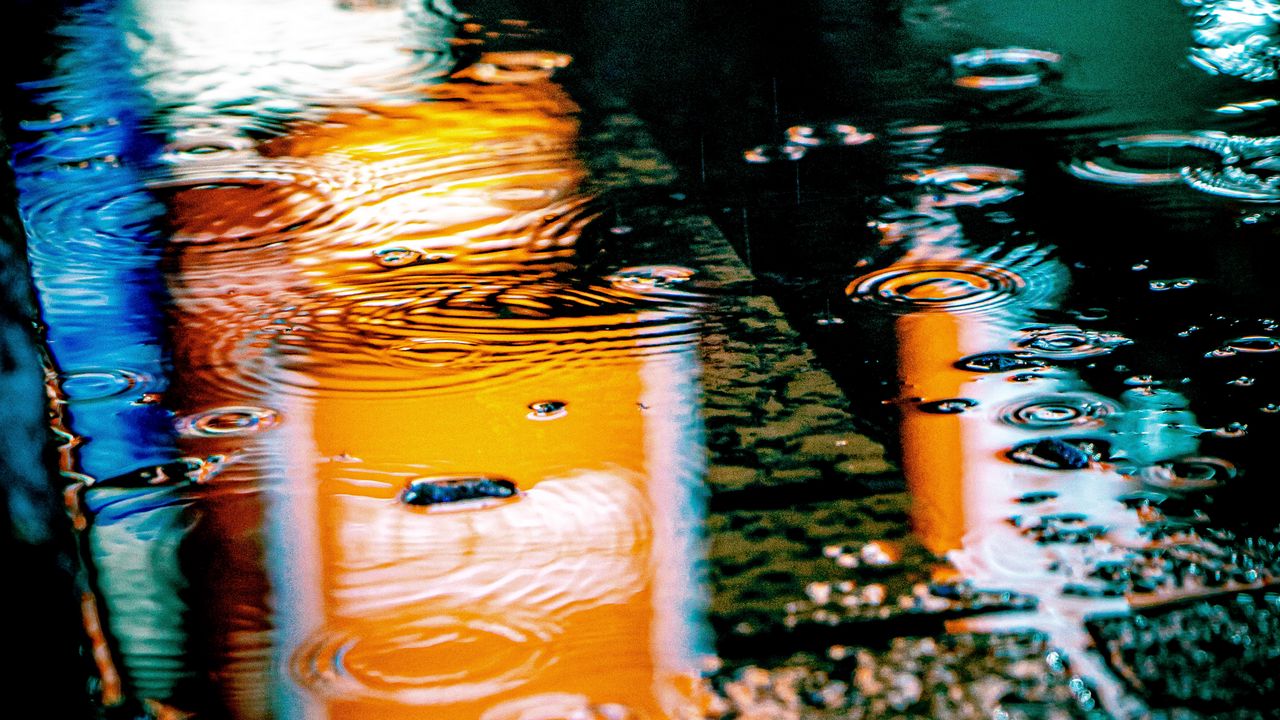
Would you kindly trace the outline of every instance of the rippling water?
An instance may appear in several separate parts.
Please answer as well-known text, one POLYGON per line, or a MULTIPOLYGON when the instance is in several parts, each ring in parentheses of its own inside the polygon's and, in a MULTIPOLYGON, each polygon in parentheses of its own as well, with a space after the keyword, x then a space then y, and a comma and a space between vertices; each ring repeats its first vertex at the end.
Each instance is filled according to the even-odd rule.
MULTIPOLYGON (((1267 0, 905 0, 893 3, 814 2, 775 11, 671 2, 518 7, 561 31, 555 38, 520 20, 461 14, 446 2, 133 2, 88 2, 59 17, 47 68, 25 81, 13 159, 51 358, 55 429, 89 574, 85 606, 104 703, 166 717, 429 717, 492 720, 692 717, 797 718, 800 705, 850 716, 993 717, 1139 717, 1171 703, 1148 688, 1195 695, 1153 627, 1182 627, 1182 604, 1241 592, 1213 627, 1268 627, 1280 565, 1280 527, 1265 494, 1277 424, 1280 318, 1268 261, 1280 224, 1280 8, 1267 0), (825 656, 777 676, 755 667, 694 689, 704 634, 695 576, 703 458, 696 352, 704 303, 690 267, 624 262, 583 240, 603 213, 577 151, 580 109, 556 78, 565 70, 598 96, 618 95, 645 115, 711 213, 843 386, 864 428, 895 449, 910 494, 909 537, 855 544, 754 532, 750 566, 792 542, 811 545, 824 575, 769 622, 790 643, 818 624, 825 656), (913 674, 924 659, 983 669, 975 685, 995 687, 1039 661, 1046 669, 995 699, 925 692, 913 674), (943 639, 899 637, 888 651, 852 647, 901 616, 947 617, 943 639), (1025 660, 998 681, 998 658, 1025 660)), ((1274 676, 1275 662, 1240 654, 1244 677, 1274 676)), ((1215 663, 1184 651, 1206 674, 1215 663)))
POLYGON ((667 717, 684 690, 701 633, 691 576, 698 519, 695 318, 702 299, 681 286, 692 271, 666 265, 587 272, 578 247, 582 229, 597 216, 577 155, 577 108, 551 76, 571 58, 539 48, 519 49, 443 4, 297 2, 271 4, 92 2, 68 11, 51 38, 56 51, 46 77, 26 81, 14 162, 52 359, 64 463, 92 583, 85 615, 97 639, 102 701, 166 717, 520 717, 519 704, 629 708, 627 717, 667 717))
MULTIPOLYGON (((1107 670, 1124 664, 1093 652, 1084 619, 1136 606, 1275 583, 1274 570, 1255 574, 1231 563, 1233 541, 1267 545, 1280 531, 1261 485, 1274 459, 1263 438, 1273 438, 1275 300, 1266 253, 1278 236, 1275 75, 1280 57, 1280 8, 1268 0, 1017 2, 998 0, 909 0, 899 3, 814 2, 791 7, 787 13, 736 13, 717 3, 655 20, 622 7, 607 14, 618 27, 647 27, 643 39, 607 39, 568 12, 557 15, 598 56, 635 59, 656 41, 668 54, 669 75, 643 68, 621 79, 622 93, 642 108, 724 229, 839 379, 866 428, 896 447, 911 490, 912 525, 919 541, 971 582, 1037 596, 1036 613, 966 620, 951 628, 985 632, 1029 625, 1049 633, 1091 684, 1072 709, 1144 718, 1148 710, 1107 670)), ((726 702, 744 713, 822 705, 855 716, 972 717, 928 692, 912 694, 908 672, 866 680, 861 657, 847 693, 828 682, 824 699, 787 704, 787 693, 827 682, 793 668, 732 677, 726 702)), ((856 574, 840 555, 786 620, 790 629, 814 623, 827 652, 809 664, 828 672, 854 652, 845 647, 865 616, 944 601, 921 594, 894 599, 891 580, 856 574)), ((1131 662, 1150 662, 1150 647, 1129 647, 1131 662)), ((1176 702, 1147 693, 1146 700, 1166 708, 1176 702)), ((995 717, 1023 716, 995 705, 995 717)))

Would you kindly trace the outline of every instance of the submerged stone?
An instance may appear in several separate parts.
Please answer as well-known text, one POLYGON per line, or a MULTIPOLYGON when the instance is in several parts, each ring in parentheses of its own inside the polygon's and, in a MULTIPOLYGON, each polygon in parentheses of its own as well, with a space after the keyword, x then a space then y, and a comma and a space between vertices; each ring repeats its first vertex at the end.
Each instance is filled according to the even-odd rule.
POLYGON ((423 506, 489 498, 507 498, 516 495, 518 490, 514 482, 504 478, 493 476, 465 476, 461 477, 422 478, 411 481, 400 496, 400 501, 408 505, 423 506))
POLYGON ((1008 453, 1008 457, 1016 462, 1054 469, 1084 469, 1094 462, 1108 459, 1110 446, 1106 441, 1094 439, 1046 438, 1036 441, 1020 444, 1008 453))

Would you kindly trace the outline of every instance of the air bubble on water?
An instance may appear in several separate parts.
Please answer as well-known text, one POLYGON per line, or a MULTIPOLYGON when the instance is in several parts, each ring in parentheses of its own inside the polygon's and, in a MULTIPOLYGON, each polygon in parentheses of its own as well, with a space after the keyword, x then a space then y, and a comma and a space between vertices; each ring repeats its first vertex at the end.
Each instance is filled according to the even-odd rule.
POLYGON ((214 408, 182 417, 175 421, 175 429, 182 435, 192 437, 216 437, 245 435, 260 432, 276 426, 280 421, 280 416, 275 410, 251 406, 228 406, 214 408))
POLYGON ((622 268, 604 278, 618 288, 639 292, 650 292, 673 288, 690 280, 697 272, 691 269, 672 265, 653 265, 622 268))
POLYGON ((530 411, 527 416, 531 420, 545 421, 561 418, 567 416, 567 403, 560 401, 551 400, 531 403, 528 407, 530 411))
POLYGON ((1195 189, 1210 194, 1248 202, 1271 203, 1280 202, 1280 174, 1275 173, 1273 169, 1260 163, 1255 163, 1246 168, 1231 164, 1224 168, 1185 168, 1182 174, 1186 183, 1195 189))
POLYGON ((962 413, 979 404, 976 400, 965 398, 954 398, 922 403, 916 407, 922 412, 933 414, 957 414, 962 413))
POLYGON ((615 235, 623 235, 631 233, 634 229, 630 226, 626 225, 615 225, 609 229, 609 232, 615 235))
POLYGON ((68 401, 75 403, 103 400, 135 392, 145 395, 155 382, 149 374, 127 369, 82 369, 61 373, 59 380, 59 388, 68 401))
POLYGON ((1017 47, 977 49, 952 55, 953 84, 962 88, 995 92, 1019 90, 1037 86, 1054 73, 1055 67, 1063 59, 1060 54, 1049 51, 1017 47))
POLYGON ((1198 282, 1192 278, 1175 278, 1177 279, 1156 280, 1150 281, 1149 286, 1152 291, 1163 291, 1179 289, 1186 289, 1195 285, 1198 282))
POLYGON ((1247 376, 1241 376, 1227 382, 1228 385, 1240 387, 1248 387, 1255 384, 1255 379, 1247 376))
POLYGON ((1201 456, 1187 456, 1158 462, 1139 469, 1136 476, 1145 484, 1172 491, 1204 490, 1219 486, 1235 477, 1238 471, 1233 464, 1220 458, 1201 456))
POLYGON ((1035 357, 1039 357, 1058 360, 1076 360, 1110 353, 1121 347, 1133 343, 1130 339, 1116 332, 1083 329, 1075 326, 1064 325, 1060 326, 1034 327, 1023 330, 1017 344, 1019 348, 1035 357))
POLYGON ((1128 186, 1141 186, 1177 184, 1184 181, 1184 172, 1205 163, 1218 167, 1230 157, 1230 151, 1221 140, 1205 132, 1181 133, 1169 132, 1127 136, 1108 140, 1098 144, 1091 158, 1073 158, 1065 167, 1068 173, 1078 178, 1099 183, 1128 186))
POLYGON ((1047 429, 1077 427, 1097 427, 1102 425, 1107 418, 1119 411, 1118 405, 1103 396, 1082 392, 1069 392, 1022 399, 1007 406, 999 412, 1000 419, 1007 424, 1035 429, 1047 429))
POLYGON ((1162 385, 1163 382, 1148 374, 1132 375, 1123 381, 1125 385, 1132 387, 1149 387, 1162 385))
MULTIPOLYGON (((897 312, 987 313, 1011 303, 1018 302, 1034 305, 1044 293, 1049 292, 1049 282, 1031 282, 1019 271, 1023 270, 1022 263, 1007 265, 971 260, 899 263, 857 278, 846 287, 846 293, 852 302, 863 298, 897 312)), ((1033 274, 1028 276, 1038 281, 1043 268, 1033 266, 1028 268, 1033 274)))
POLYGON ((1241 353, 1256 354, 1280 352, 1280 339, 1268 336, 1257 335, 1240 337, 1227 341, 1220 350, 1228 351, 1232 354, 1241 353))
POLYGON ((374 252, 375 261, 384 267, 392 268, 408 266, 418 262, 421 257, 421 253, 407 248, 397 247, 379 249, 374 252))
POLYGON ((1280 413, 1280 403, 1268 403, 1260 408, 1261 412, 1269 414, 1275 414, 1280 413))
POLYGON ((1219 438, 1232 439, 1242 438, 1248 434, 1248 425, 1240 422, 1233 422, 1211 431, 1211 434, 1219 438))
POLYGON ((922 169, 904 176, 906 180, 920 187, 933 189, 933 194, 923 201, 931 208, 946 208, 962 206, 977 207, 1003 202, 1021 195, 1022 191, 1011 185, 1022 179, 1022 172, 1014 169, 983 165, 947 165, 922 169))

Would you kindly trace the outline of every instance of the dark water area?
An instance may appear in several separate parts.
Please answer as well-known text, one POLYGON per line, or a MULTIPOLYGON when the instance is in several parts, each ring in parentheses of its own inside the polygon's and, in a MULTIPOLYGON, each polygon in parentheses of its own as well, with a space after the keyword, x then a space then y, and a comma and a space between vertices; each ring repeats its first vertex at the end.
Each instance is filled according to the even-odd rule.
POLYGON ((1280 515, 1268 498, 1280 415, 1280 315, 1269 262, 1280 231, 1280 7, 1266 0, 938 0, 731 2, 189 2, 93 0, 14 12, 32 48, 8 68, 4 125, 44 346, 44 377, 70 544, 75 542, 87 686, 101 717, 617 719, 1268 717, 1280 695, 1280 515), (839 386, 795 357, 765 366, 788 331, 770 296, 839 386), (720 229, 754 277, 689 240, 720 229), (837 397, 785 416, 798 398, 837 397), (646 128, 679 175, 647 148, 646 128))
MULTIPOLYGON (((1242 412, 1223 405, 1225 374, 1249 375, 1255 365, 1200 362, 1227 335, 1266 334, 1278 307, 1265 279, 1265 254, 1277 232, 1271 190, 1248 202, 1190 191, 1183 182, 1090 181, 1067 169, 1096 158, 1132 163, 1140 173, 1173 172, 1215 157, 1179 141, 1110 156, 1097 146, 1135 135, 1207 131, 1271 141, 1278 127, 1274 79, 1256 82, 1225 74, 1212 75, 1188 59, 1197 46, 1195 8, 1158 0, 1151 2, 1028 3, 1024 2, 798 2, 783 8, 761 3, 646 3, 643 8, 611 3, 551 13, 584 60, 575 71, 635 103, 724 229, 824 354, 870 424, 889 435, 897 412, 876 407, 894 373, 891 361, 859 349, 887 337, 865 313, 851 313, 844 290, 860 266, 883 264, 901 249, 880 242, 885 232, 874 227, 912 191, 902 175, 923 167, 973 164, 1018 169, 1018 194, 1007 203, 959 208, 966 238, 982 248, 1032 243, 1050 249, 1070 276, 1056 308, 1043 308, 1048 321, 1084 322, 1138 336, 1132 366, 1137 373, 1160 371, 1162 382, 1194 378, 1186 390, 1218 420, 1242 412), (1026 65, 1038 78, 1032 87, 1003 91, 957 86, 951 59, 977 48, 1039 49, 1062 57, 1048 66, 1026 65), (880 140, 841 148, 842 140, 796 145, 803 159, 787 160, 788 128, 846 123, 880 140), (742 154, 758 146, 771 162, 754 164, 742 154), (1178 332, 1200 327, 1199 343, 1187 343, 1178 332), (856 326, 857 332, 825 322, 829 316, 856 326), (1196 282, 1183 292, 1181 277, 1196 282)), ((1256 32, 1275 31, 1264 4, 1240 3, 1237 12, 1258 11, 1256 32)), ((1246 403, 1267 406, 1265 388, 1254 385, 1246 403)), ((1099 372, 1093 381, 1115 390, 1123 379, 1099 372)), ((1226 15, 1232 3, 1204 3, 1226 15)))

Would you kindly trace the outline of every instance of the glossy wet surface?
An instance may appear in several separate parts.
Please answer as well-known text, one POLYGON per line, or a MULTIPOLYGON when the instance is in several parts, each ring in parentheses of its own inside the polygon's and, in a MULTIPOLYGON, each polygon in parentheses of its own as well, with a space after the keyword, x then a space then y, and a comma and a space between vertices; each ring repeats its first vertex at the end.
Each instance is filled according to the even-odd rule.
POLYGON ((1279 9, 1267 2, 1004 2, 802 3, 785 14, 673 3, 544 8, 484 4, 465 17, 443 3, 138 3, 86 3, 53 23, 50 61, 23 82, 12 155, 52 364, 53 418, 84 561, 85 610, 103 708, 162 717, 744 718, 1260 716, 1275 698, 1280 527, 1265 486, 1277 422, 1280 315, 1264 260, 1277 237, 1279 9), (694 192, 760 281, 708 248, 716 231, 678 207, 694 192), (848 396, 788 347, 795 339, 760 290, 775 296, 848 396), (619 96, 643 115, 684 174, 679 188, 633 118, 616 112, 619 96), (857 428, 886 443, 900 473, 857 428))

